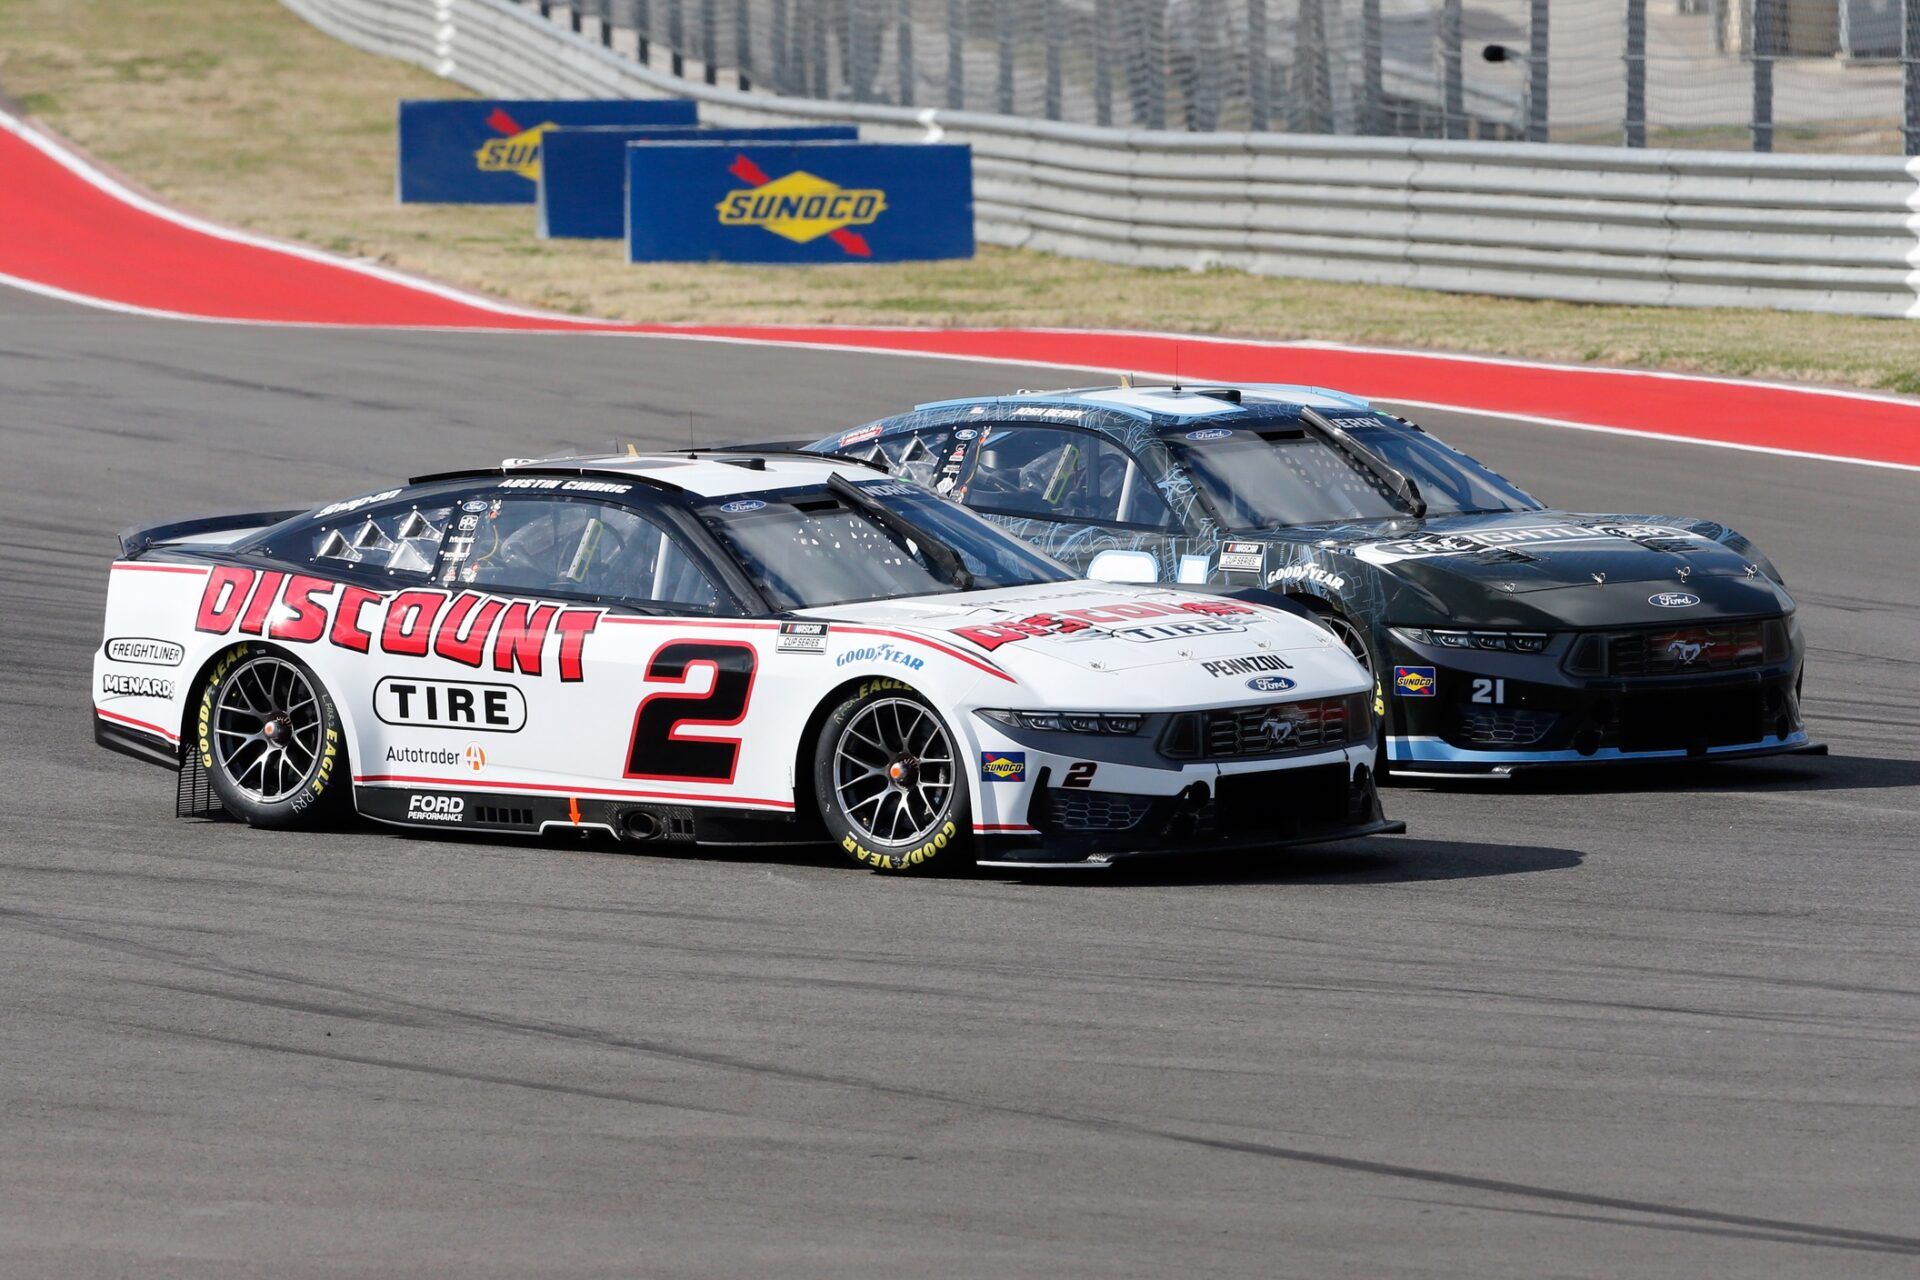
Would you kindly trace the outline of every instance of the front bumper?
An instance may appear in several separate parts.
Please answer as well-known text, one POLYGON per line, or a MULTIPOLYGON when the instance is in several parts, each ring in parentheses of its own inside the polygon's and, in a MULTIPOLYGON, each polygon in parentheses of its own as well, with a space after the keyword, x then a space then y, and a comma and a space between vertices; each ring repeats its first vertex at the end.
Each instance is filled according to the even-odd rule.
POLYGON ((1566 670, 1566 655, 1574 637, 1564 634, 1546 653, 1530 654, 1437 648, 1411 643, 1396 632, 1388 640, 1382 681, 1390 718, 1386 753, 1396 777, 1506 776, 1529 769, 1647 761, 1723 760, 1792 753, 1824 753, 1825 748, 1809 738, 1800 711, 1803 646, 1796 633, 1788 651, 1773 661, 1738 669, 1627 678, 1577 675, 1566 670))
POLYGON ((980 866, 1105 865, 1124 858, 1245 849, 1275 849, 1405 831, 1405 823, 1384 819, 1371 766, 1337 753, 1319 762, 1193 777, 1174 795, 1150 795, 1063 786, 1066 777, 1042 765, 1031 788, 1025 821, 1016 829, 976 830, 980 866))

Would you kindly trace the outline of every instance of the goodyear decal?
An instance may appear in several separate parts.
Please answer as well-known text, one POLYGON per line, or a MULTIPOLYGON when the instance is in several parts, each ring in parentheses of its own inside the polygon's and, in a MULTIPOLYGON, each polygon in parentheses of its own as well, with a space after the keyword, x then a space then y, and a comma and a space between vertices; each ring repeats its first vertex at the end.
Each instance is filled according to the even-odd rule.
POLYGON ((982 752, 980 773, 983 781, 1020 783, 1025 781, 1026 765, 1024 752, 982 752))
POLYGON ((863 237, 849 228, 873 224, 887 208, 884 189, 847 189, 800 169, 774 180, 749 157, 738 154, 728 171, 748 185, 748 189, 729 192, 716 207, 721 225, 733 227, 758 227, 795 243, 806 244, 826 235, 850 256, 869 257, 872 251, 863 237))
POLYGON ((555 127, 550 121, 530 128, 522 128, 504 109, 496 108, 487 120, 488 126, 504 136, 488 140, 475 152, 476 166, 481 172, 512 172, 530 181, 537 181, 540 174, 540 139, 545 130, 555 127))
POLYGON ((1408 697, 1437 697, 1437 673, 1435 667, 1397 665, 1394 670, 1395 696, 1408 697))

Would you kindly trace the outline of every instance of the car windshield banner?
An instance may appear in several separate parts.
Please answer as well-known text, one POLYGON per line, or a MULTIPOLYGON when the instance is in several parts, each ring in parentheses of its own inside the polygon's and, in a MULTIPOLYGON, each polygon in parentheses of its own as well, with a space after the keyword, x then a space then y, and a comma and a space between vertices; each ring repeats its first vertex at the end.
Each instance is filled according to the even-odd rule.
POLYGON ((776 263, 834 263, 964 258, 974 253, 970 149, 963 145, 832 142, 745 145, 641 142, 627 146, 629 261, 722 261, 776 263))
POLYGON ((543 132, 556 126, 641 125, 690 127, 698 123, 695 103, 682 100, 409 100, 399 103, 397 139, 397 186, 400 203, 534 203, 543 132))
POLYGON ((856 141, 858 130, 850 124, 753 128, 596 126, 582 128, 556 127, 542 136, 537 199, 538 235, 550 238, 622 238, 626 227, 626 147, 629 142, 710 141, 744 144, 759 141, 856 141))

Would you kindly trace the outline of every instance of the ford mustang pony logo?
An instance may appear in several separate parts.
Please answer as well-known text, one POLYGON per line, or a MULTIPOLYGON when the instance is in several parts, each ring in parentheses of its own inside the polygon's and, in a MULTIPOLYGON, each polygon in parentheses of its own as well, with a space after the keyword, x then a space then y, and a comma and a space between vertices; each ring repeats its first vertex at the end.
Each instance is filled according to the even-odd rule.
POLYGON ((1297 736, 1297 725, 1292 721, 1276 715, 1270 715, 1261 722, 1258 731, 1261 736, 1265 738, 1271 748, 1277 749, 1292 745, 1297 736))
POLYGON ((1648 602, 1656 607, 1669 608, 1684 608, 1699 605, 1702 600, 1696 595, 1684 592, 1662 592, 1648 597, 1648 602))
POLYGON ((1680 640, 1674 640, 1666 646, 1667 655, 1682 665, 1690 665, 1700 657, 1703 651, 1702 643, 1680 640))

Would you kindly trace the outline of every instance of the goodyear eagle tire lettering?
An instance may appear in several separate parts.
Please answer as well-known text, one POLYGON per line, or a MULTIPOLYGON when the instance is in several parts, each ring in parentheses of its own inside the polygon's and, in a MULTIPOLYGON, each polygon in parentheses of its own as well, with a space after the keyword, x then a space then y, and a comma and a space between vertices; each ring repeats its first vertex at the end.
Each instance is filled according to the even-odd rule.
POLYGON ((344 729, 333 699, 313 671, 292 655, 271 646, 244 643, 221 653, 208 669, 196 708, 196 747, 210 783, 225 809, 253 826, 276 829, 313 828, 350 808, 351 779, 344 729))
POLYGON ((814 741, 814 797, 829 837, 856 863, 876 872, 913 874, 967 868, 973 861, 969 775, 951 732, 930 702, 904 681, 874 676, 843 688, 814 741))

